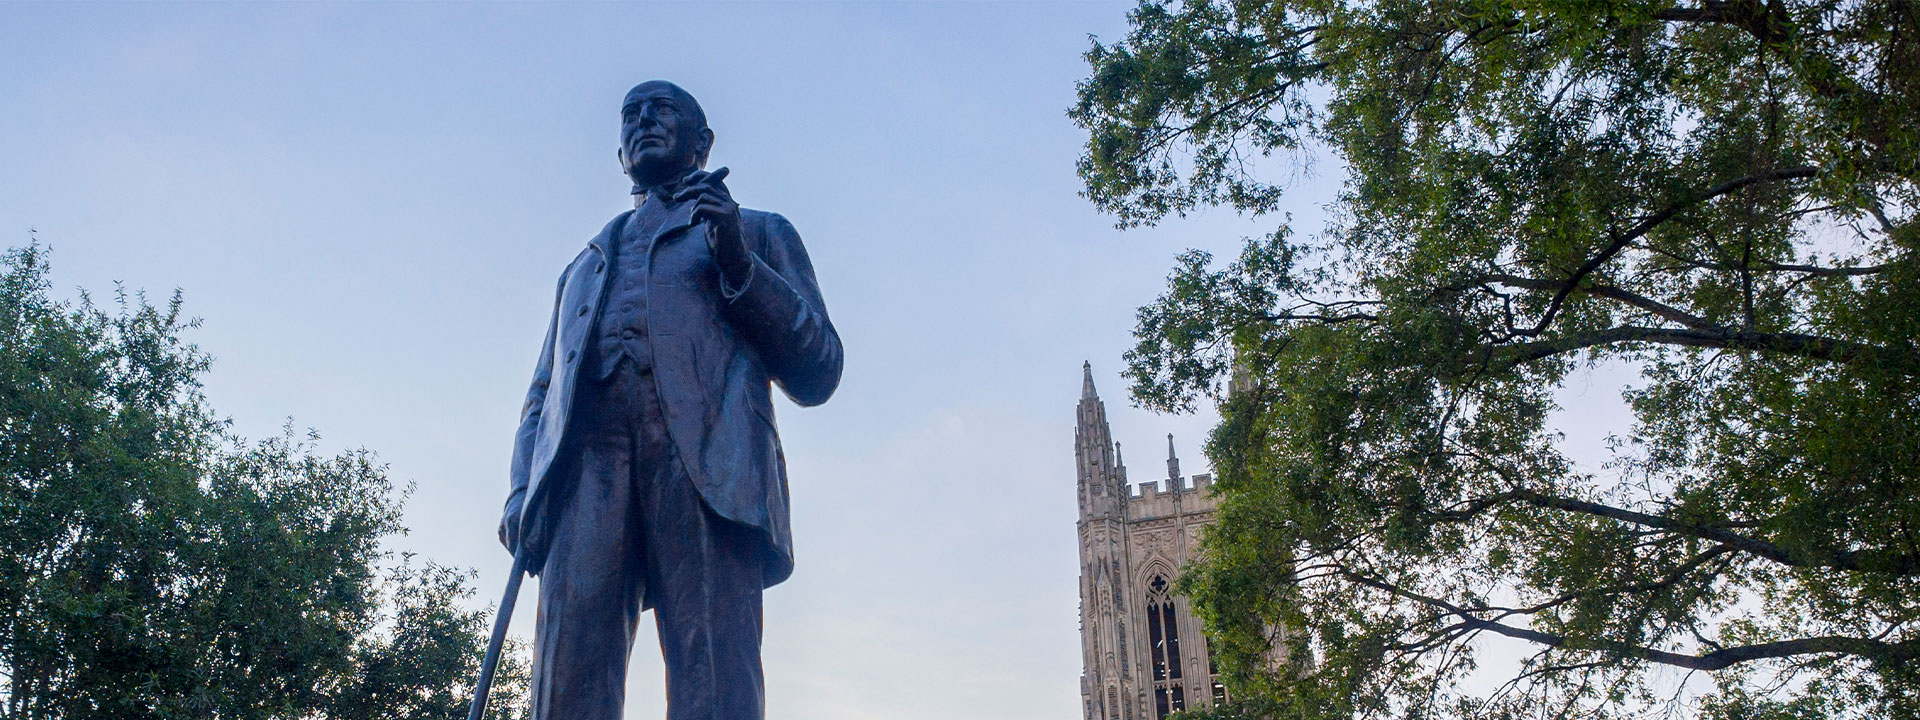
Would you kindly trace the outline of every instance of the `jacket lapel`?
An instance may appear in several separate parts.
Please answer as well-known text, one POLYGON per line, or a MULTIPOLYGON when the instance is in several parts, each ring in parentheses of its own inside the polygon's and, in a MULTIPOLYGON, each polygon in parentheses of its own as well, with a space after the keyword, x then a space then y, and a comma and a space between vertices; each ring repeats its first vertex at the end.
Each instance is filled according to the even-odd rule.
POLYGON ((649 252, 664 240, 670 240, 680 231, 694 224, 693 214, 696 203, 691 201, 684 201, 668 208, 666 217, 648 240, 646 246, 649 252))
POLYGON ((602 231, 589 241, 589 246, 599 251, 604 259, 611 262, 614 257, 620 235, 624 233, 626 228, 636 211, 630 210, 622 213, 606 226, 602 231))

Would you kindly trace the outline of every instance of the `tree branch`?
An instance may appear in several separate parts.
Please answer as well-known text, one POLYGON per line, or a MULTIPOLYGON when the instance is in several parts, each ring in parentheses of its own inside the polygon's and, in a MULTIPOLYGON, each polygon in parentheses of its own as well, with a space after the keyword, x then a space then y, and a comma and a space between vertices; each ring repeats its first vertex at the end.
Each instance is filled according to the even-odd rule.
POLYGON ((1819 636, 1719 649, 1702 655, 1679 653, 1626 643, 1592 638, 1577 638, 1509 625, 1480 617, 1481 610, 1463 608, 1438 598, 1427 596, 1357 571, 1348 570, 1342 574, 1352 581, 1430 607, 1444 610, 1462 621, 1439 631, 1441 636, 1457 630, 1481 630, 1556 648, 1604 652, 1682 668, 1712 671, 1724 669, 1743 662, 1808 654, 1838 653, 1859 656, 1878 662, 1901 663, 1920 657, 1920 645, 1913 642, 1891 643, 1873 639, 1844 636, 1819 636))
POLYGON ((1537 336, 1545 331, 1557 314, 1565 300, 1580 284, 1584 278, 1599 268, 1632 242, 1688 208, 1754 184, 1814 176, 1820 171, 1816 166, 1802 166, 1791 168, 1764 171, 1732 180, 1710 188, 1697 197, 1670 205, 1644 218, 1624 233, 1614 235, 1609 244, 1570 275, 1562 288, 1550 302, 1540 321, 1533 328, 1517 331, 1518 335, 1537 336))
POLYGON ((1325 325, 1334 325, 1354 321, 1373 321, 1378 320, 1378 315, 1356 312, 1337 315, 1319 314, 1301 314, 1289 312, 1285 313, 1267 314, 1267 320, 1276 322, 1287 321, 1310 322, 1325 325))
POLYGON ((1307 76, 1329 67, 1327 62, 1309 64, 1295 68, 1300 74, 1271 87, 1263 88, 1235 98, 1196 117, 1185 118, 1190 121, 1184 126, 1156 125, 1164 133, 1141 146, 1134 157, 1145 157, 1156 154, 1166 148, 1176 139, 1184 135, 1191 135, 1197 130, 1211 125, 1222 117, 1250 105, 1283 95, 1307 76))
POLYGON ((1888 268, 1888 264, 1859 267, 1830 267, 1762 262, 1758 269, 1774 271, 1803 273, 1816 276, 1862 276, 1876 274, 1882 272, 1888 268))
POLYGON ((1637 342, 1776 353, 1838 363, 1867 362, 1889 366, 1907 375, 1920 375, 1920 358, 1911 350, 1881 346, 1797 333, 1770 333, 1722 329, 1684 329, 1635 326, 1621 326, 1601 330, 1577 333, 1553 339, 1496 347, 1496 358, 1508 363, 1518 364, 1591 347, 1621 343, 1637 342))
POLYGON ((1717 544, 1676 567, 1658 579, 1642 582, 1618 584, 1565 593, 1530 606, 1511 608, 1488 607, 1502 611, 1501 617, 1516 615, 1530 615, 1590 596, 1652 593, 1669 589, 1700 568, 1737 550, 1732 545, 1717 544))
MULTIPOLYGON (((1584 288, 1575 288, 1577 292, 1618 301, 1645 310, 1665 319, 1699 330, 1724 330, 1720 326, 1700 317, 1652 299, 1614 286, 1594 285, 1584 288)), ((1484 280, 1514 287, 1538 290, 1565 290, 1569 286, 1561 281, 1531 278, 1507 274, 1494 274, 1485 277, 1484 280)))
POLYGON ((1809 654, 1840 653, 1885 662, 1902 662, 1920 654, 1912 643, 1892 644, 1880 641, 1846 636, 1821 636, 1726 648, 1699 655, 1679 653, 1612 641, 1577 639, 1465 616, 1459 625, 1559 648, 1602 651, 1672 666, 1697 670, 1716 671, 1744 662, 1809 654))
POLYGON ((1455 452, 1454 454, 1472 459, 1482 467, 1514 485, 1517 489, 1478 498, 1468 503, 1465 508, 1439 513, 1442 517, 1457 521, 1513 501, 1524 502, 1535 506, 1597 516, 1711 541, 1784 565, 1795 567, 1823 567, 1860 572, 1874 572, 1905 576, 1920 575, 1920 553, 1904 553, 1880 549, 1815 552, 1787 549, 1771 542, 1735 532, 1722 526, 1675 519, 1563 496, 1553 495, 1522 487, 1523 481, 1484 456, 1471 452, 1455 452))
POLYGON ((1799 567, 1826 567, 1853 571, 1886 573, 1905 576, 1920 575, 1920 555, 1879 550, 1851 550, 1820 553, 1794 552, 1773 543, 1701 523, 1678 521, 1668 518, 1576 499, 1549 495, 1528 490, 1519 490, 1508 495, 1533 505, 1604 517, 1647 527, 1657 528, 1717 542, 1783 565, 1799 567))
POLYGON ((1734 26, 1767 43, 1777 43, 1785 39, 1785 31, 1771 21, 1769 10, 1759 2, 1752 0, 1704 0, 1698 8, 1673 7, 1656 12, 1653 17, 1657 21, 1705 24, 1722 24, 1734 26))

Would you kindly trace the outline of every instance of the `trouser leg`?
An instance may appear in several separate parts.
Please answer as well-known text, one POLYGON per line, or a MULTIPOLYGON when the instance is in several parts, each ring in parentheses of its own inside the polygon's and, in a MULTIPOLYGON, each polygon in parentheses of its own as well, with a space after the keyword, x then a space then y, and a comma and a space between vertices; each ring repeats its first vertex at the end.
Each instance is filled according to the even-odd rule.
POLYGON ((651 377, 622 363, 609 379, 583 389, 581 407, 590 408, 591 416, 575 416, 581 427, 578 482, 561 504, 541 581, 539 625, 536 629, 532 717, 536 720, 615 720, 621 716, 625 674, 643 596, 654 606, 667 675, 668 720, 763 720, 764 691, 760 658, 764 539, 753 529, 716 516, 700 497, 669 439, 651 377))
POLYGON ((715 515, 705 504, 677 460, 658 464, 651 473, 642 468, 645 515, 642 531, 647 548, 649 597, 653 605, 667 674, 668 720, 761 720, 764 715, 764 691, 761 661, 763 544, 755 530, 715 515))
POLYGON ((630 421, 605 412, 583 426, 594 429, 581 437, 577 482, 560 501, 545 565, 542 570, 532 673, 531 719, 537 720, 621 720, 626 671, 640 615, 644 576, 644 561, 633 473, 636 444, 630 421))
POLYGON ((668 720, 761 720, 764 714, 764 690, 760 651, 762 633, 760 567, 751 557, 757 549, 744 540, 745 529, 704 512, 688 525, 705 524, 705 531, 693 531, 687 536, 701 540, 682 561, 664 560, 662 570, 675 578, 663 581, 656 596, 656 620, 667 671, 668 720))

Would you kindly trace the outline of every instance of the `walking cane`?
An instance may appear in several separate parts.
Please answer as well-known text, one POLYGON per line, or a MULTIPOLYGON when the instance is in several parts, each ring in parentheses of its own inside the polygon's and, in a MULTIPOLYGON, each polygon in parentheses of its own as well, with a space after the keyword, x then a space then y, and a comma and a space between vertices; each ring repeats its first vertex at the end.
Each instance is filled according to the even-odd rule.
POLYGON ((471 705, 468 720, 481 720, 485 712, 492 680, 501 654, 503 643, 524 574, 525 557, 520 553, 516 553, 504 597, 500 605, 493 631, 483 662, 471 705))

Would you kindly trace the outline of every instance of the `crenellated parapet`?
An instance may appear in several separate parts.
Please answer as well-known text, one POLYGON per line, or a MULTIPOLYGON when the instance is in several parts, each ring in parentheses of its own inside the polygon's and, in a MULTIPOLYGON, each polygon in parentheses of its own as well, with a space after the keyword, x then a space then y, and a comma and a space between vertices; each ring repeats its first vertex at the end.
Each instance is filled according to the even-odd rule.
POLYGON ((1129 495, 1130 502, 1156 496, 1178 494, 1197 494, 1203 496, 1210 495, 1212 483, 1211 474, 1197 474, 1187 478, 1168 478, 1166 490, 1162 490, 1162 481, 1149 481, 1134 485, 1129 495))
POLYGON ((1171 477, 1164 480, 1139 483, 1131 487, 1125 507, 1127 522, 1133 522, 1198 514, 1209 515, 1215 511, 1216 502, 1212 494, 1212 477, 1208 474, 1196 474, 1189 478, 1171 477))
POLYGON ((1204 473, 1188 478, 1167 478, 1167 490, 1160 490, 1160 480, 1150 480, 1133 485, 1133 492, 1126 494, 1130 501, 1153 495, 1177 495, 1177 493, 1199 493, 1205 495, 1212 493, 1213 483, 1213 475, 1204 473))

